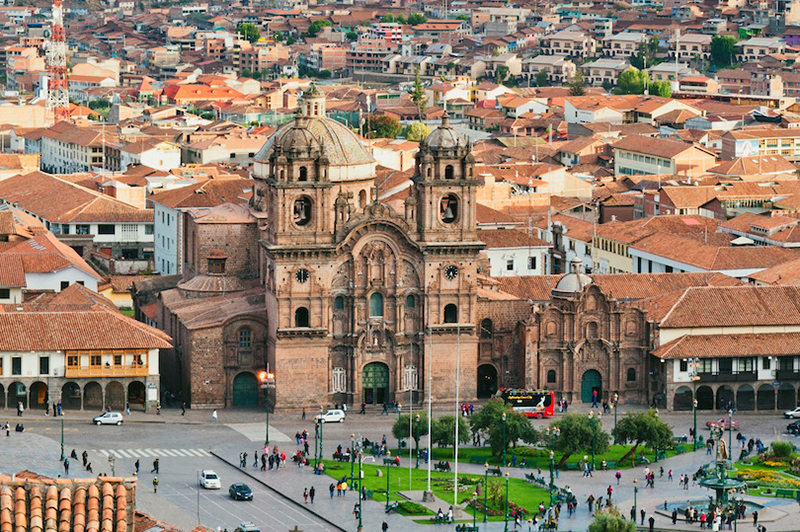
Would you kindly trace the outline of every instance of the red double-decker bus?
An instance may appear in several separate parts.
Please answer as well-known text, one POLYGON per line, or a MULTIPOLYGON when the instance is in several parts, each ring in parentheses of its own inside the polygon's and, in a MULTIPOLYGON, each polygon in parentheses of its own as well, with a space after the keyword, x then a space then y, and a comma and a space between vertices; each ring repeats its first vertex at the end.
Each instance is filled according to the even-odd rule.
POLYGON ((512 410, 523 413, 528 417, 542 418, 547 417, 552 417, 554 413, 554 392, 545 390, 500 389, 500 395, 506 403, 512 410))

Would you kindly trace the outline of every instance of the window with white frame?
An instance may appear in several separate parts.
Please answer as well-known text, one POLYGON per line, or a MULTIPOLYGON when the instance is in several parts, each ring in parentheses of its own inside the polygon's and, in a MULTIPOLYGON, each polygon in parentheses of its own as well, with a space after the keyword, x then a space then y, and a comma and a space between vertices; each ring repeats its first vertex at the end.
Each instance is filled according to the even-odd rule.
POLYGON ((418 375, 416 366, 410 364, 405 366, 403 385, 403 390, 418 390, 418 375))
POLYGON ((335 393, 341 393, 346 392, 346 372, 345 368, 341 367, 333 367, 332 380, 331 391, 335 393))

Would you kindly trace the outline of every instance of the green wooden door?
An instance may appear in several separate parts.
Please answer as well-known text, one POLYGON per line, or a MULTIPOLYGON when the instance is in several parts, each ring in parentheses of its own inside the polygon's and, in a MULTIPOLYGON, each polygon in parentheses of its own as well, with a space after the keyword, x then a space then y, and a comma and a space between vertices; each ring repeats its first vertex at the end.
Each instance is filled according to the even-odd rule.
POLYGON ((389 371, 387 366, 383 363, 373 362, 364 367, 362 379, 363 395, 363 401, 368 404, 382 404, 387 400, 389 387, 389 371))
POLYGON ((236 376, 233 383, 233 406, 256 406, 258 403, 258 385, 256 377, 251 373, 245 372, 236 376))
POLYGON ((602 401, 602 379, 600 373, 595 370, 588 370, 583 374, 581 384, 581 401, 585 403, 591 403, 593 398, 593 390, 597 389, 598 395, 598 401, 602 401))

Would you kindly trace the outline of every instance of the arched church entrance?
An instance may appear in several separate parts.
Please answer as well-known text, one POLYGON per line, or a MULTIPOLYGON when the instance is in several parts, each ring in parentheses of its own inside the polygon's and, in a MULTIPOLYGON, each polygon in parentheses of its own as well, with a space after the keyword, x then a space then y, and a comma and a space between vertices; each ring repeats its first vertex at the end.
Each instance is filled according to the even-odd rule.
POLYGON ((498 377, 496 368, 490 364, 483 364, 478 367, 478 389, 477 393, 479 398, 486 398, 490 397, 496 393, 498 388, 497 381, 498 377))
POLYGON ((598 400, 602 400, 603 395, 602 392, 602 378, 600 373, 596 370, 587 370, 583 375, 581 381, 581 401, 585 403, 591 403, 593 398, 593 393, 596 389, 598 400))
POLYGON ((363 402, 370 404, 382 404, 388 401, 389 385, 389 369, 384 363, 374 362, 366 365, 363 370, 362 378, 363 402))
POLYGON ((242 406, 256 406, 258 403, 258 385, 257 380, 254 374, 250 372, 244 372, 239 374, 234 378, 233 385, 233 406, 237 407, 242 406))

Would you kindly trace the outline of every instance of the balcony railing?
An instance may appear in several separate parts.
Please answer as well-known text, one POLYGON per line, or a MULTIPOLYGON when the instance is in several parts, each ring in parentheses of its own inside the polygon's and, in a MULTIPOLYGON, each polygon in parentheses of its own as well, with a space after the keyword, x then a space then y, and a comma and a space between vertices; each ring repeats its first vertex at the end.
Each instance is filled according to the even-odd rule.
POLYGON ((105 377, 130 377, 147 376, 149 373, 149 367, 142 365, 134 366, 67 366, 65 370, 65 378, 105 377))
POLYGON ((796 379, 800 378, 800 373, 795 370, 784 370, 778 369, 776 372, 776 379, 779 381, 783 380, 796 379))
POLYGON ((757 380, 757 372, 722 373, 716 372, 718 373, 699 373, 700 378, 699 382, 713 382, 736 381, 753 381, 757 380))

